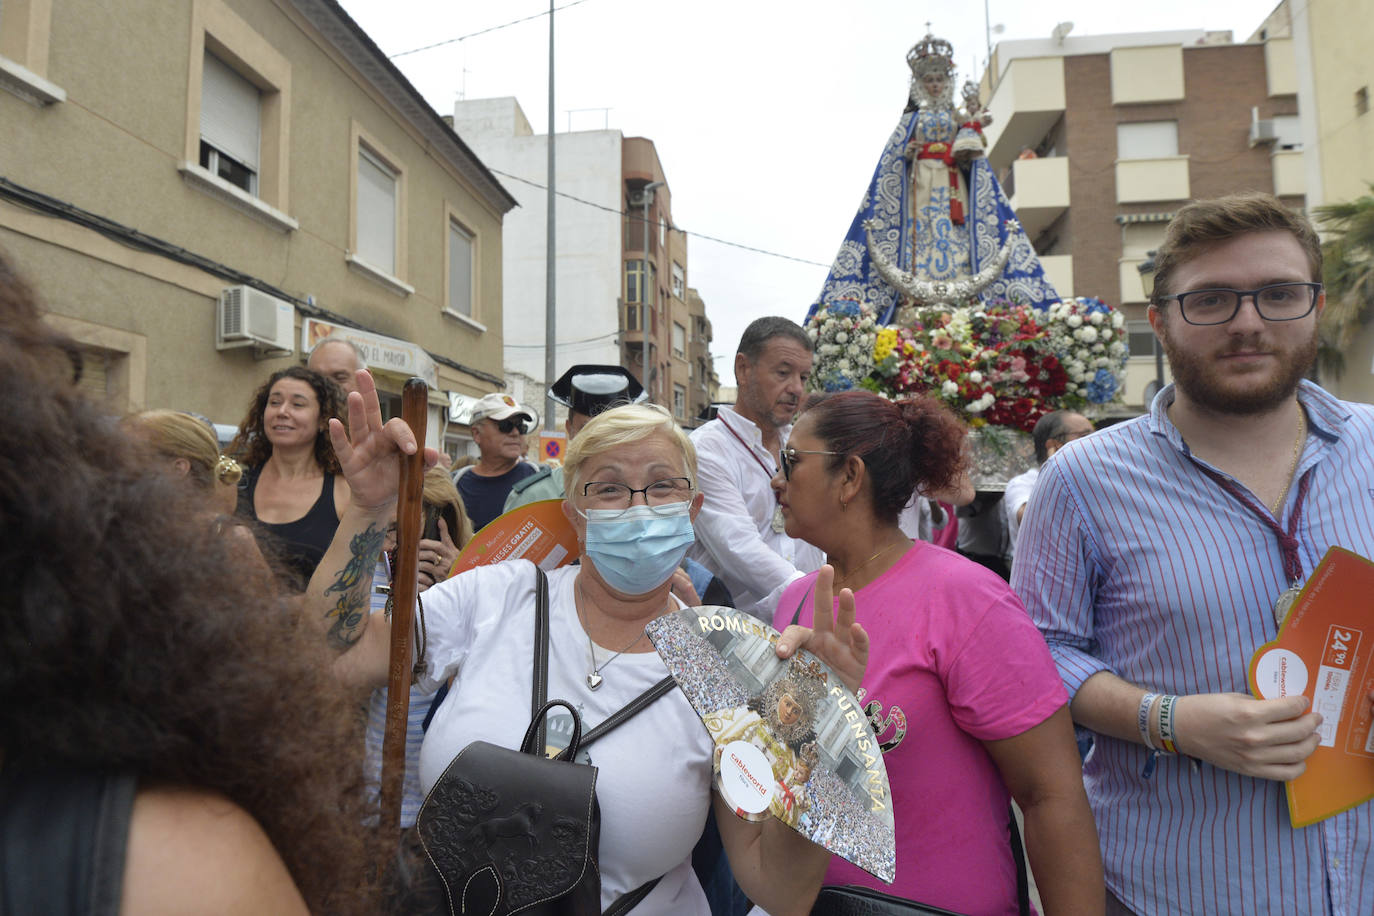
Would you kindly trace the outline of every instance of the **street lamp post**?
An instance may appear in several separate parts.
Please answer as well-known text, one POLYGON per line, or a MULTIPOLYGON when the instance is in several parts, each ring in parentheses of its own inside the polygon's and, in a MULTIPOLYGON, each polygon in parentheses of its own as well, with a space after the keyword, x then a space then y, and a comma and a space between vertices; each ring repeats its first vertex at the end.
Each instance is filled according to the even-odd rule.
MULTIPOLYGON (((1146 260, 1136 267, 1141 276, 1142 284, 1147 300, 1153 302, 1154 273, 1156 266, 1155 257, 1157 253, 1154 249, 1146 253, 1146 260)), ((1156 370, 1155 387, 1157 393, 1164 385, 1164 354, 1159 342, 1155 340, 1153 346, 1156 370)))
POLYGON ((667 184, 662 181, 651 181, 641 189, 642 201, 643 259, 641 265, 640 294, 640 319, 642 327, 643 343, 641 355, 642 383, 646 391, 650 390, 649 349, 650 331, 648 307, 649 280, 650 238, 649 211, 654 198, 654 190, 667 184))

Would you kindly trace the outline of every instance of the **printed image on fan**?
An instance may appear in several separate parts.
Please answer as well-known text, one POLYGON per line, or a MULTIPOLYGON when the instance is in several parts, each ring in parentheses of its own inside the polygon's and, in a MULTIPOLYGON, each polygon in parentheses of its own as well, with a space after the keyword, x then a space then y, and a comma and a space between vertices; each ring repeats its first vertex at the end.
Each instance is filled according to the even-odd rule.
POLYGON ((877 738, 860 703, 828 666, 805 650, 784 662, 774 652, 779 632, 745 613, 724 607, 695 607, 660 617, 646 628, 651 640, 716 744, 716 787, 740 817, 757 822, 772 815, 827 849, 891 884, 895 876, 895 837, 888 780, 877 738))

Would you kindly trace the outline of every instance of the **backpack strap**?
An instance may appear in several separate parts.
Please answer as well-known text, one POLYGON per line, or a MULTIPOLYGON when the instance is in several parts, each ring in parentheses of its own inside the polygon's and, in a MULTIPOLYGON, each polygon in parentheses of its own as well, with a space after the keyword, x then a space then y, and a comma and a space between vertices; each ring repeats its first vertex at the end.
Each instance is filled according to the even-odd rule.
POLYGON ((677 685, 675 679, 670 675, 662 679, 598 725, 586 733, 581 742, 582 749, 586 747, 594 741, 621 724, 670 691, 677 685))
POLYGON ((639 887, 624 894, 614 900, 608 908, 603 912, 603 916, 621 916, 633 908, 645 898, 661 880, 663 876, 659 876, 647 882, 639 887))

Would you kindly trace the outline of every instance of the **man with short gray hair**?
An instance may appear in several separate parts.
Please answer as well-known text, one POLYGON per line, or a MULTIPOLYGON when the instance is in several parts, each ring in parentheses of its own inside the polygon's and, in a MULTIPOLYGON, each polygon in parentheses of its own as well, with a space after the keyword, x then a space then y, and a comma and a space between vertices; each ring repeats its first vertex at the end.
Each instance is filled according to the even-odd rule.
POLYGON ((820 549, 787 535, 770 479, 779 471, 778 457, 799 407, 813 363, 811 339, 799 325, 783 317, 765 317, 753 321, 743 333, 734 362, 738 391, 735 408, 721 407, 716 418, 691 433, 698 456, 698 485, 706 499, 695 523, 696 539, 688 554, 720 577, 736 600, 736 607, 771 623, 778 596, 791 581, 820 567, 824 559, 820 549))
POLYGON ((343 389, 346 395, 357 390, 356 371, 368 369, 362 350, 346 338, 330 336, 320 340, 311 351, 306 366, 320 373, 343 389))

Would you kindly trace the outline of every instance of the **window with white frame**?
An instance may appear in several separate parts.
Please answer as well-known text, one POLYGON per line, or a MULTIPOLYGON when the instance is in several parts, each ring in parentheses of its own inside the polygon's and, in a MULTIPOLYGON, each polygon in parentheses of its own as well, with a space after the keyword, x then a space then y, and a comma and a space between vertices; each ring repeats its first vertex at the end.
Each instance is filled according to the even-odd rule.
POLYGON ((455 220, 450 218, 448 234, 448 312, 471 318, 475 317, 473 313, 473 261, 474 235, 455 220))
POLYGON ((685 359, 686 335, 686 328, 682 325, 674 322, 672 330, 672 352, 675 357, 681 359, 685 359))
POLYGON ((673 389, 673 413, 675 418, 684 420, 686 412, 686 390, 684 386, 678 384, 674 384, 673 389))
POLYGON ((1178 156, 1178 126, 1176 121, 1154 121, 1150 122, 1122 123, 1117 125, 1117 158, 1121 160, 1165 158, 1178 156))
POLYGON ((388 274, 396 275, 397 221, 397 202, 398 174, 379 157, 361 144, 358 149, 357 224, 357 255, 372 266, 388 274))
POLYGON ((685 299, 685 271, 681 264, 674 261, 671 267, 672 273, 671 278, 673 295, 680 300, 685 299))
POLYGON ((261 138, 261 93, 259 88, 211 52, 205 51, 201 87, 199 166, 251 195, 257 196, 261 138))

